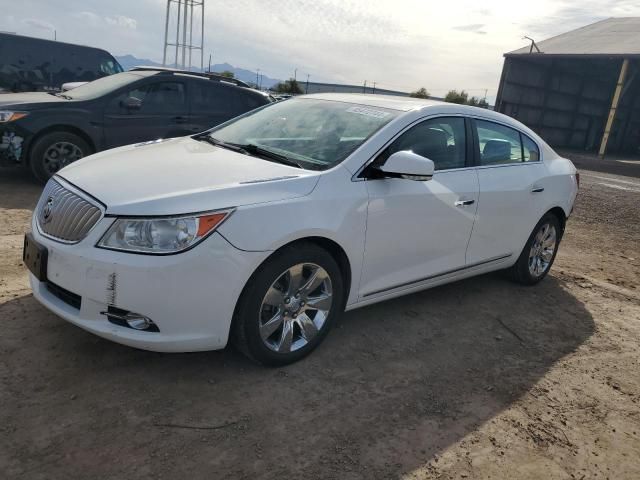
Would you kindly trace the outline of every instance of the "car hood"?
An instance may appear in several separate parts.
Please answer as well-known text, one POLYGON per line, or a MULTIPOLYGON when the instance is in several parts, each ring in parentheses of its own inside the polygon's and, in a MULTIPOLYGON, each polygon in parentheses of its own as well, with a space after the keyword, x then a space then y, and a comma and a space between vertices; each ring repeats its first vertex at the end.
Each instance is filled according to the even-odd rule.
POLYGON ((107 214, 122 215, 173 215, 205 211, 288 199, 308 195, 314 189, 319 177, 319 172, 305 170, 238 153, 187 137, 183 137, 122 147, 92 155, 76 162, 59 171, 58 175, 105 204, 107 214))
POLYGON ((68 102, 68 100, 43 92, 28 92, 24 93, 12 93, 0 95, 0 106, 14 105, 18 106, 34 104, 48 104, 64 102, 68 102))

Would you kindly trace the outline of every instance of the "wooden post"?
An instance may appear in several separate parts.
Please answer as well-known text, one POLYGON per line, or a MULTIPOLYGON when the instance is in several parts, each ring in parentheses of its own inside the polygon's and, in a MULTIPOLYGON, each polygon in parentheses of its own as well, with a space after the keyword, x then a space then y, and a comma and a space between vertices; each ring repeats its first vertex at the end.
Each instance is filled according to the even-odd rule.
POLYGON ((600 158, 604 158, 608 141, 617 109, 629 64, 629 60, 624 58, 620 71, 618 80, 613 97, 607 121, 601 143, 599 151, 600 158))

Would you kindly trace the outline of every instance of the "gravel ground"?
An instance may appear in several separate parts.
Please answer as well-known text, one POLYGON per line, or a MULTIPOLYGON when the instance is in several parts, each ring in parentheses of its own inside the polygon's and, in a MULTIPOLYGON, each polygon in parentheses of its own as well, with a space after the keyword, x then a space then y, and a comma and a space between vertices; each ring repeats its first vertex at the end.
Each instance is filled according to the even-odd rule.
POLYGON ((348 479, 449 478, 640 479, 640 221, 640 166, 628 161, 614 176, 582 159, 581 192, 551 275, 535 288, 514 285, 497 274, 486 275, 350 312, 316 352, 304 361, 285 368, 267 369, 255 366, 233 350, 192 354, 157 354, 126 348, 90 335, 49 313, 32 298, 21 261, 22 237, 40 188, 19 172, 0 171, 0 433, 0 478, 30 479, 121 478, 199 478, 242 479, 269 478, 348 479))

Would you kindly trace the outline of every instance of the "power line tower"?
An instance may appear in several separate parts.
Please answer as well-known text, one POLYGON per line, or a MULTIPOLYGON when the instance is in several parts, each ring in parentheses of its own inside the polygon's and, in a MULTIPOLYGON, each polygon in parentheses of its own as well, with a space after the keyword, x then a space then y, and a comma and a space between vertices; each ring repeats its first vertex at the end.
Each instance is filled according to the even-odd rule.
POLYGON ((174 63, 176 67, 190 70, 192 66, 192 54, 193 50, 200 50, 200 69, 203 69, 204 22, 204 0, 167 0, 166 9, 165 30, 163 56, 163 66, 167 66, 167 61, 174 63), (169 47, 175 48, 175 54, 174 58, 168 58, 168 49, 171 54, 169 47), (170 39, 170 26, 173 32, 175 28, 175 41, 170 39), (200 29, 193 30, 195 13, 196 25, 200 22, 200 29), (198 36, 201 38, 198 43, 198 36))

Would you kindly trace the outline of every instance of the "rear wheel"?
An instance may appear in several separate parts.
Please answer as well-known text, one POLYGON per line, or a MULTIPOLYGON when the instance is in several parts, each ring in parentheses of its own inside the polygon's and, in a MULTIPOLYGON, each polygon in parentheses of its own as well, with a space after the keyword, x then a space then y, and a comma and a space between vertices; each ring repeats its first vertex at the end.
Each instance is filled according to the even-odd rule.
POLYGON ((551 213, 547 213, 538 223, 531 234, 516 264, 511 267, 510 272, 513 279, 518 282, 523 284, 530 285, 536 284, 546 276, 554 261, 562 235, 560 222, 556 216, 551 213))
POLYGON ((46 134, 36 140, 31 150, 30 160, 30 167, 33 174, 40 182, 44 183, 59 170, 65 166, 84 157, 92 153, 89 144, 79 136, 69 132, 59 131, 46 134))
POLYGON ((283 365, 299 360, 308 354, 322 342, 333 324, 344 309, 344 289, 341 272, 336 262, 329 253, 313 244, 305 243, 286 248, 269 259, 253 276, 240 298, 234 321, 234 342, 240 350, 258 362, 270 365, 283 365))

